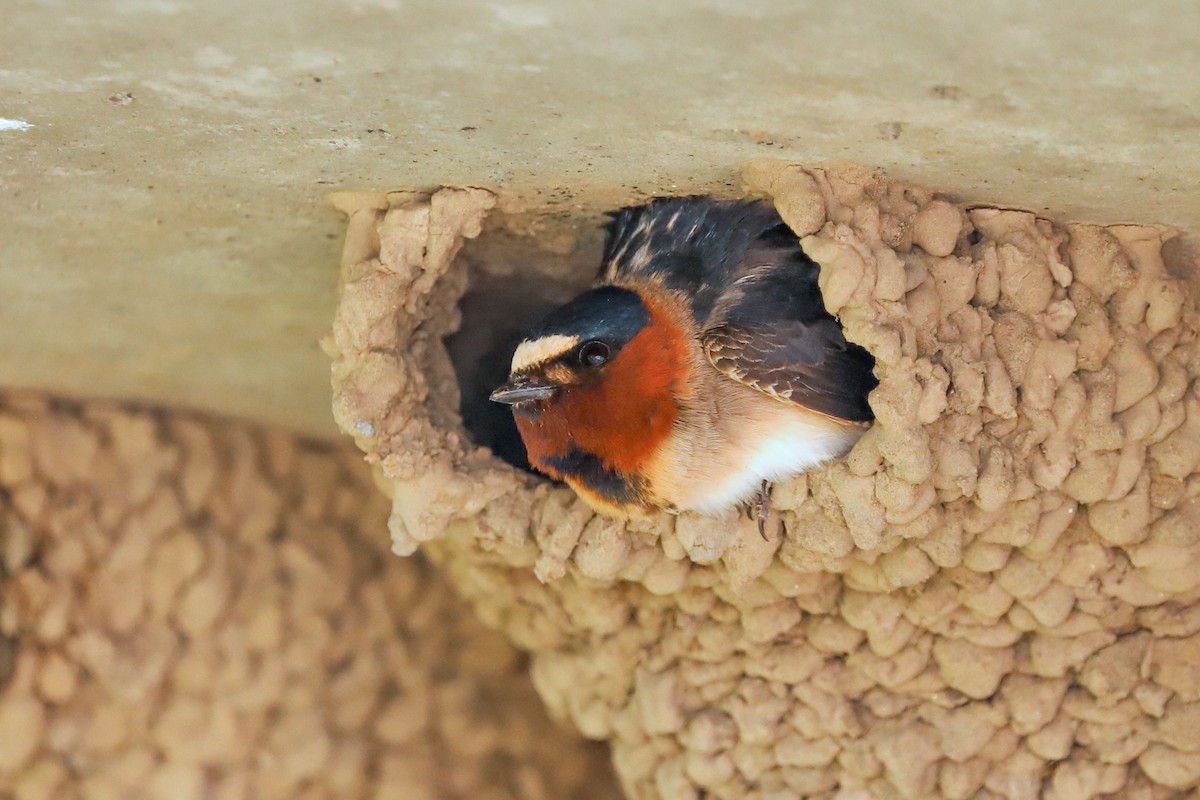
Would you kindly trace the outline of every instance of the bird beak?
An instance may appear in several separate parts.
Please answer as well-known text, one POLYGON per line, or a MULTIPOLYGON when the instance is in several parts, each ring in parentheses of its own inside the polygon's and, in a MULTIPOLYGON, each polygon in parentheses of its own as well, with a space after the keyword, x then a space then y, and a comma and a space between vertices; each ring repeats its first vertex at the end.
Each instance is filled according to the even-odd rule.
POLYGON ((512 405, 535 400, 546 399, 553 395, 559 387, 557 385, 548 383, 543 379, 527 376, 520 376, 509 380, 509 382, 493 391, 490 396, 491 401, 512 405))

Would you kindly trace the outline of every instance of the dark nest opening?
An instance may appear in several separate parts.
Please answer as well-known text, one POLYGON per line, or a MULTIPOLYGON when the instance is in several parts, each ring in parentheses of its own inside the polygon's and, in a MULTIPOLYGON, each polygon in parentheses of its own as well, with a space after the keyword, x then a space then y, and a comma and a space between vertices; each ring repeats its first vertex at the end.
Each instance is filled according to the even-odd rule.
POLYGON ((497 457, 520 469, 531 469, 509 407, 489 401, 489 393, 507 379, 512 355, 525 333, 551 311, 565 303, 592 284, 599 261, 601 240, 598 221, 590 234, 584 225, 585 240, 566 255, 539 248, 535 239, 498 227, 466 243, 459 257, 467 263, 469 286, 459 305, 462 321, 458 331, 445 340, 460 385, 460 411, 465 429, 475 443, 489 448, 497 457))

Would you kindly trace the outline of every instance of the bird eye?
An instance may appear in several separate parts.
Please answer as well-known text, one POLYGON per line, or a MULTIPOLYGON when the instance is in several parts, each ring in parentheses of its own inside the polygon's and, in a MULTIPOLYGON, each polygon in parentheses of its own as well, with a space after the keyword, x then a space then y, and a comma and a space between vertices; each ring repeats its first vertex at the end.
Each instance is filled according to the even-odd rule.
POLYGON ((591 368, 598 368, 604 365, 608 360, 610 352, 608 346, 602 342, 598 341, 591 341, 584 344, 580 349, 578 355, 580 363, 585 366, 591 368))

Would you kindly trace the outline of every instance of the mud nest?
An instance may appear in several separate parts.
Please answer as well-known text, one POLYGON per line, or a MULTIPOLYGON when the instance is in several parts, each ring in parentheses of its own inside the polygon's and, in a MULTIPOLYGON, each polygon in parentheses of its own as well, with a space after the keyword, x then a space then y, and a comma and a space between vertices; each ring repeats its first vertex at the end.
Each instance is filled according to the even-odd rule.
MULTIPOLYGON (((488 273, 487 247, 459 256, 464 239, 495 236, 510 215, 484 190, 457 190, 341 199, 350 217, 339 309, 329 347, 334 359, 335 417, 363 450, 392 501, 393 549, 407 555, 422 545, 486 621, 532 655, 533 680, 549 708, 588 736, 608 740, 629 798, 1003 798, 1183 797, 1200 783, 1200 360, 1195 267, 1170 231, 1154 227, 1057 224, 1022 211, 964 207, 875 173, 763 163, 746 170, 746 194, 771 197, 821 270, 825 304, 878 360, 877 422, 845 459, 776 488, 779 528, 763 543, 749 520, 684 515, 626 522, 597 517, 569 491, 509 467, 472 442, 460 422, 458 385, 442 339, 465 325, 457 306, 470 281, 488 273)), ((527 269, 540 264, 532 245, 527 269)))
POLYGON ((616 798, 604 752, 556 729, 538 705, 522 656, 498 634, 480 626, 426 560, 391 558, 382 540, 386 506, 351 447, 334 448, 281 433, 174 412, 162 414, 92 402, 84 405, 13 394, 0 396, 0 799, 17 800, 388 800, 616 798))

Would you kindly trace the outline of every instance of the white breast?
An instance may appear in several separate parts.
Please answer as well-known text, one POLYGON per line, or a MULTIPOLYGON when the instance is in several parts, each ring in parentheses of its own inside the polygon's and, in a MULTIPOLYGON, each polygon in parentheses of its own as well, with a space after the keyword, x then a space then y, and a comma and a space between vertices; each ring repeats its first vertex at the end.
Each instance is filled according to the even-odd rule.
POLYGON ((725 415, 716 440, 703 449, 692 449, 673 486, 673 505, 682 510, 693 510, 702 513, 718 513, 751 499, 764 481, 775 482, 791 477, 846 453, 863 432, 861 427, 842 424, 792 405, 758 395, 761 401, 752 403, 753 409, 740 409, 733 422, 725 415))

